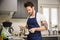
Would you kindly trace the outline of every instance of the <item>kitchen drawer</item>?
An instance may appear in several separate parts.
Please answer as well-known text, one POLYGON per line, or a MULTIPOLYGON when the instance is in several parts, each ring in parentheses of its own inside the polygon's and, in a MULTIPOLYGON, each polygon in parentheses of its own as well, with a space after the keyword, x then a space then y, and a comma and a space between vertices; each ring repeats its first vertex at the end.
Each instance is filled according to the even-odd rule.
POLYGON ((58 40, 58 37, 43 37, 42 40, 58 40))

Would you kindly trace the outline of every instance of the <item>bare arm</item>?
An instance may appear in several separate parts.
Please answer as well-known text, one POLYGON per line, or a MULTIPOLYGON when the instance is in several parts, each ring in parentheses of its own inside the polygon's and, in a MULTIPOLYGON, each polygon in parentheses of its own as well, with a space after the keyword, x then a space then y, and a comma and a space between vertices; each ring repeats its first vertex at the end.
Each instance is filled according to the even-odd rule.
POLYGON ((41 21, 41 27, 37 28, 36 27, 36 31, 43 31, 48 29, 48 25, 46 21, 41 21))

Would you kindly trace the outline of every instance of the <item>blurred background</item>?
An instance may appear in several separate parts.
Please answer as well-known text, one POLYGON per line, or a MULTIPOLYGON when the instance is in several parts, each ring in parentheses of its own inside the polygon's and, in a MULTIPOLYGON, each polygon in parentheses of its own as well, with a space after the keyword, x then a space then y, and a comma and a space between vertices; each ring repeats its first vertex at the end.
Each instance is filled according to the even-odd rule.
MULTIPOLYGON (((21 39, 21 40, 26 40, 26 37, 27 37, 26 35, 28 34, 28 29, 25 29, 25 30, 20 30, 19 25, 22 25, 25 26, 27 21, 28 13, 26 11, 24 7, 24 4, 25 2, 30 1, 33 2, 34 5, 35 5, 35 9, 36 9, 36 11, 40 12, 41 14, 45 15, 45 17, 48 24, 48 30, 40 32, 42 33, 43 40, 60 40, 60 0, 0 0, 0 28, 5 27, 3 26, 3 22, 11 22, 12 24, 12 25, 7 27, 8 29, 11 27, 12 27, 13 30, 12 29, 10 34, 14 36, 15 35, 14 33, 17 33, 18 35, 21 36, 21 33, 23 37, 16 37, 16 39, 19 39, 20 40, 21 39), (9 28, 8 28, 9 27, 9 28), (22 34, 23 33, 23 34, 22 34), (14 35, 13 34, 14 34, 14 35), (25 39, 24 38, 25 38, 25 39)), ((13 38, 14 39, 14 37, 11 36, 10 38, 7 39, 12 40, 11 38, 13 38)), ((1 34, 1 29, 0 29, 0 34, 1 34)), ((6 25, 6 24, 5 24, 6 25)))

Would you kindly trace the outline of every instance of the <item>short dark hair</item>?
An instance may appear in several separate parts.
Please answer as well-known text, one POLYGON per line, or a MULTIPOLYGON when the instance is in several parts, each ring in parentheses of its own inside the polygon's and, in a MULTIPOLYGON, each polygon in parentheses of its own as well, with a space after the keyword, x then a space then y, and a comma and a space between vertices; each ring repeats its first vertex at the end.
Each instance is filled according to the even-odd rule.
POLYGON ((26 2, 24 5, 25 8, 29 6, 32 7, 35 5, 31 2, 26 2))

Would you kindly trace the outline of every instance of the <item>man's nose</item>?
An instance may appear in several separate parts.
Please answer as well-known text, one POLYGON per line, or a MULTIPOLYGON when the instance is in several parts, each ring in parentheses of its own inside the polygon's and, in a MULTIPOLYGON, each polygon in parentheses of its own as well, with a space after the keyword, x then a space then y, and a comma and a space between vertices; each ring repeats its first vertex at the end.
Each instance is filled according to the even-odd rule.
POLYGON ((30 11, 27 12, 30 13, 30 11))

